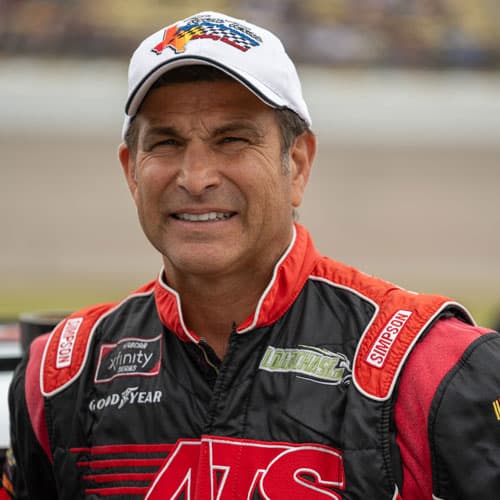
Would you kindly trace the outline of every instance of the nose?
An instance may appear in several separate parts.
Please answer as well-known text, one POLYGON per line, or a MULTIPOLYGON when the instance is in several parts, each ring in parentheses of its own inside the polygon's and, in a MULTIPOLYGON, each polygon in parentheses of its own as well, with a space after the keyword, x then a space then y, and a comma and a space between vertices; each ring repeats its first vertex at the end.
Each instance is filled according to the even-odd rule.
POLYGON ((221 180, 216 159, 214 154, 206 144, 193 142, 186 147, 179 170, 177 177, 177 185, 193 196, 199 196, 207 191, 215 188, 220 184, 221 180))

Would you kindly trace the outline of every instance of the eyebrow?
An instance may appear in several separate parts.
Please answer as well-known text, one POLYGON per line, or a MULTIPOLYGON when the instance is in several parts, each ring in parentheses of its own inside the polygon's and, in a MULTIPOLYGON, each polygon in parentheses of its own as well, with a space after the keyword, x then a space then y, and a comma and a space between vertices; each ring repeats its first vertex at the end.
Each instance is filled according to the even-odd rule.
POLYGON ((167 135, 171 136, 180 137, 181 135, 179 131, 173 126, 163 126, 157 125, 159 126, 151 126, 147 128, 144 133, 144 137, 147 138, 152 136, 167 135))
POLYGON ((261 138, 265 136, 264 132, 251 121, 243 120, 245 121, 235 121, 228 123, 216 128, 213 132, 211 136, 219 136, 224 135, 230 133, 238 132, 242 131, 251 133, 254 137, 261 138))

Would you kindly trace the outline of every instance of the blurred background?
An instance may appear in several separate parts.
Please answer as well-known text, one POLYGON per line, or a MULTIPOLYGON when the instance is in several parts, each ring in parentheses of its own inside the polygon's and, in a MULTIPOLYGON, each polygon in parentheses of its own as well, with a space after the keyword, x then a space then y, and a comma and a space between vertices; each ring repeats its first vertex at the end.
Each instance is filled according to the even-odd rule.
POLYGON ((219 0, 209 2, 147 0, 0 0, 0 317, 15 317, 24 311, 71 310, 96 302, 116 300, 157 275, 161 261, 143 236, 116 157, 125 100, 127 62, 133 50, 144 37, 170 23, 201 10, 219 10, 263 25, 278 33, 298 67, 319 142, 319 155, 301 213, 301 222, 309 228, 321 252, 415 291, 445 293, 463 302, 484 325, 494 325, 500 310, 500 4, 497 0, 219 0))

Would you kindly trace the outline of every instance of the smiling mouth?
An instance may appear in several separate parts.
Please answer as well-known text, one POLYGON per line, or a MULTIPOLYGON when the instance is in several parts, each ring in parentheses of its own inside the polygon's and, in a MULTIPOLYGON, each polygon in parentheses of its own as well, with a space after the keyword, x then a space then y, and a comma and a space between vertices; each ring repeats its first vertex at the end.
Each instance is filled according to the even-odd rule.
POLYGON ((195 214, 191 213, 176 213, 172 215, 175 219, 184 221, 193 222, 204 222, 223 221, 228 219, 234 216, 236 212, 208 212, 206 213, 195 214))

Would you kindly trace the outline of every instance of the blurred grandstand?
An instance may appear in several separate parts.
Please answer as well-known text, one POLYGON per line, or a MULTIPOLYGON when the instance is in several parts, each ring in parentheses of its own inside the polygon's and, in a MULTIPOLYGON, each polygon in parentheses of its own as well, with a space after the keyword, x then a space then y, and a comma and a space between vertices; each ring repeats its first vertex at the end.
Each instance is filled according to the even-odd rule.
POLYGON ((19 55, 104 57, 128 55, 137 42, 156 27, 160 28, 170 21, 184 17, 200 10, 218 10, 249 19, 268 27, 280 35, 296 61, 341 66, 371 66, 449 68, 458 67, 487 69, 500 67, 500 2, 496 0, 307 0, 213 0, 209 3, 191 0, 137 0, 130 2, 115 0, 0 0, 0 55, 19 55))

